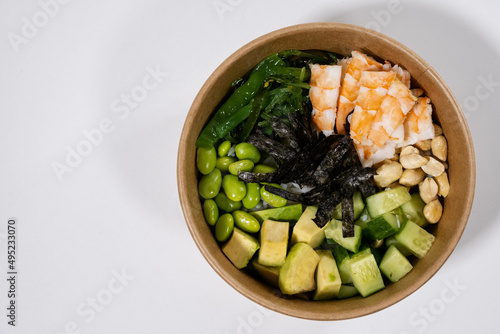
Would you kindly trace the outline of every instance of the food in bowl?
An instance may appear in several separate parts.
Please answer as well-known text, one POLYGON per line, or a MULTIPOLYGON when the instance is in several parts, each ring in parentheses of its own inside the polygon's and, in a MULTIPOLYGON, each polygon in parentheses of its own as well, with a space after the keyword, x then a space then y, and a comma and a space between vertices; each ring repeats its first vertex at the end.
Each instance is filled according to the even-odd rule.
POLYGON ((412 268, 409 256, 424 257, 432 245, 435 236, 425 230, 426 224, 439 222, 443 209, 438 196, 445 198, 450 190, 447 174, 447 142, 439 125, 433 123, 431 102, 422 89, 411 87, 410 73, 398 65, 380 62, 360 51, 353 51, 349 58, 331 52, 314 50, 287 50, 267 56, 249 74, 233 83, 232 91, 204 128, 197 140, 196 166, 201 175, 198 185, 205 218, 228 259, 239 269, 250 267, 253 272, 288 295, 317 300, 352 297, 359 294, 366 297, 403 278, 412 268))

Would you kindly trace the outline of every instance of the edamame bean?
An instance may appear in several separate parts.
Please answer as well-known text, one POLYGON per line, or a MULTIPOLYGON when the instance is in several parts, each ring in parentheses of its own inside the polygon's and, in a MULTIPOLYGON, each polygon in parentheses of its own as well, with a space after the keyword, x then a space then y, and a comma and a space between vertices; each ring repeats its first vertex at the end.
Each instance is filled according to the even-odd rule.
POLYGON ((246 187, 244 182, 239 180, 237 176, 230 174, 228 174, 223 177, 222 182, 222 186, 227 197, 234 201, 241 201, 245 197, 246 193, 246 187))
POLYGON ((241 208, 241 202, 238 202, 230 200, 224 193, 225 192, 220 192, 214 199, 216 203, 219 208, 220 209, 226 212, 232 212, 241 208))
POLYGON ((276 167, 275 169, 274 167, 262 164, 258 164, 257 166, 256 164, 252 172, 255 173, 268 173, 276 171, 276 167))
MULTIPOLYGON (((286 205, 288 201, 284 198, 280 196, 271 193, 265 190, 265 185, 264 183, 261 187, 260 192, 262 199, 269 204, 275 207, 282 207, 286 205)), ((280 185, 273 183, 268 184, 272 186, 282 189, 283 189, 280 185)))
POLYGON ((246 186, 247 190, 246 195, 243 199, 242 202, 243 206, 247 209, 251 209, 255 207, 259 203, 261 199, 260 192, 260 187, 259 183, 246 183, 246 186))
POLYGON ((245 142, 237 145, 236 144, 235 150, 236 156, 241 160, 247 159, 250 160, 255 163, 258 163, 261 157, 261 155, 257 148, 253 145, 245 142))
POLYGON ((217 168, 224 172, 227 172, 228 170, 229 165, 230 165, 238 160, 234 157, 224 156, 226 157, 219 157, 216 162, 216 168, 217 168))
POLYGON ((259 231, 260 229, 260 225, 257 219, 250 214, 246 212, 238 210, 232 213, 234 220, 235 225, 241 229, 242 230, 249 233, 255 233, 259 231))
POLYGON ((196 161, 197 167, 200 172, 205 175, 209 174, 215 168, 217 157, 216 151, 214 147, 210 148, 212 149, 207 149, 200 147, 197 150, 197 154, 196 161))
POLYGON ((198 187, 199 193, 203 198, 207 199, 214 198, 219 192, 221 187, 222 181, 222 175, 220 169, 214 168, 212 172, 207 175, 202 176, 199 182, 198 187))
POLYGON ((212 226, 216 223, 219 217, 219 211, 218 207, 216 203, 213 199, 207 199, 203 204, 203 210, 205 218, 208 224, 212 226))
POLYGON ((217 241, 222 242, 226 241, 230 236, 233 231, 234 227, 234 219, 232 215, 228 213, 227 213, 223 215, 217 220, 215 227, 215 236, 217 241))
POLYGON ((232 146, 230 141, 225 141, 219 145, 217 152, 219 156, 219 157, 223 157, 227 156, 228 153, 231 147, 232 146))
POLYGON ((228 170, 230 173, 237 176, 239 171, 247 172, 251 172, 252 171, 254 167, 254 163, 250 160, 239 160, 229 165, 228 170))

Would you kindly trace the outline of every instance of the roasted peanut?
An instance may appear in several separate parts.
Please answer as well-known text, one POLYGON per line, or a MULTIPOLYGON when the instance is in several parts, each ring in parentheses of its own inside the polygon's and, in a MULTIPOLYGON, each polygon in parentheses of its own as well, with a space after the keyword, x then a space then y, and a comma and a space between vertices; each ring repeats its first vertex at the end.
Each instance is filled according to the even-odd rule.
POLYGON ((402 166, 406 169, 412 169, 419 168, 428 163, 428 158, 424 157, 423 157, 419 154, 413 153, 409 153, 411 154, 407 154, 400 156, 400 162, 402 166))
POLYGON ((445 170, 445 168, 443 164, 434 158, 429 156, 429 160, 425 165, 421 166, 422 169, 425 173, 434 177, 436 177, 442 174, 445 170))
POLYGON ((419 154, 419 150, 416 148, 412 146, 406 146, 401 149, 400 156, 401 157, 405 155, 411 154, 413 153, 415 154, 419 154))
POLYGON ((438 186, 438 195, 442 196, 443 197, 447 197, 449 192, 450 187, 447 173, 445 172, 442 173, 442 174, 434 178, 438 186))
POLYGON ((428 203, 436 199, 437 199, 438 187, 437 183, 436 182, 433 178, 427 177, 426 179, 419 184, 419 192, 420 196, 425 203, 428 203))
POLYGON ((438 136, 433 139, 432 140, 432 144, 431 146, 433 155, 442 161, 446 161, 447 159, 447 149, 448 151, 447 145, 447 141, 444 136, 440 135, 442 136, 438 136))
POLYGON ((430 139, 426 139, 428 140, 419 141, 413 145, 422 151, 426 151, 431 150, 431 144, 432 140, 430 139))
POLYGON ((423 181, 426 175, 425 174, 421 168, 416 169, 405 169, 399 181, 400 184, 406 186, 411 187, 416 185, 423 181))
POLYGON ((443 134, 443 130, 442 129, 439 125, 435 124, 433 124, 435 137, 439 136, 443 134))
POLYGON ((390 160, 386 160, 386 162, 376 170, 377 175, 374 176, 374 180, 377 185, 381 187, 385 187, 398 180, 401 176, 403 172, 403 169, 400 163, 390 160))
POLYGON ((436 199, 426 204, 426 205, 423 210, 424 217, 425 217, 428 222, 432 224, 437 223, 440 219, 442 215, 443 211, 443 209, 442 205, 439 200, 436 199))

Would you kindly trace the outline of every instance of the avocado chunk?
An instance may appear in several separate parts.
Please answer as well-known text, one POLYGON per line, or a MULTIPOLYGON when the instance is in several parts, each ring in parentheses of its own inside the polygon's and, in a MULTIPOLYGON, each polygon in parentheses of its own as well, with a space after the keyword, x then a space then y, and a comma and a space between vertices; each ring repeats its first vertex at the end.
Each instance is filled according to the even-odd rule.
POLYGON ((313 297, 314 300, 327 300, 331 299, 336 298, 340 290, 342 284, 341 279, 337 265, 331 251, 327 250, 318 250, 316 251, 320 258, 316 271, 316 280, 317 288, 313 297))
POLYGON ((300 204, 295 204, 282 207, 276 208, 267 209, 258 211, 250 212, 250 214, 254 216, 261 224, 264 220, 269 219, 279 221, 297 221, 302 213, 302 204, 298 203, 300 204))
POLYGON ((320 259, 319 256, 312 247, 305 243, 296 243, 289 252, 283 265, 280 270, 279 281, 279 286, 282 292, 282 293, 291 295, 314 290, 316 289, 315 275, 315 271, 320 259))
POLYGON ((286 258, 288 242, 289 224, 288 222, 282 222, 266 219, 261 226, 260 237, 261 246, 259 251, 258 260, 259 263, 266 266, 282 266, 284 263, 286 258))
POLYGON ((265 266, 261 264, 260 264, 256 259, 252 261, 252 265, 255 270, 261 278, 269 284, 277 288, 279 288, 279 279, 280 267, 274 266, 275 267, 265 266))
POLYGON ((291 245, 301 242, 309 244, 313 248, 317 248, 323 241, 325 237, 324 230, 326 226, 322 228, 318 227, 316 223, 313 220, 319 207, 315 206, 308 206, 304 211, 295 225, 292 232, 291 245))
POLYGON ((223 252, 233 264, 236 268, 241 269, 247 266, 248 263, 260 246, 258 240, 252 236, 246 233, 235 227, 231 237, 227 243, 226 243, 221 247, 223 252))

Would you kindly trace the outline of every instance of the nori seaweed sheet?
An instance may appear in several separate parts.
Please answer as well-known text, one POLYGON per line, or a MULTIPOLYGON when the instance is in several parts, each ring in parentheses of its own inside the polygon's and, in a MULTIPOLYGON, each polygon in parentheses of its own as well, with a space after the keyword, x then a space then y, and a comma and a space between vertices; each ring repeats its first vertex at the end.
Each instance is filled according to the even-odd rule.
POLYGON ((270 122, 275 132, 275 138, 268 137, 259 130, 248 137, 247 141, 272 156, 278 164, 278 169, 274 172, 263 174, 247 172, 239 172, 238 176, 241 181, 252 182, 284 183, 293 182, 302 187, 306 186, 313 187, 310 191, 300 194, 294 193, 265 184, 265 190, 294 202, 299 202, 306 205, 318 205, 318 210, 314 221, 319 227, 323 227, 330 219, 338 204, 342 202, 342 228, 344 237, 352 237, 354 232, 354 211, 352 198, 354 191, 359 190, 366 197, 378 191, 372 179, 376 172, 371 168, 363 168, 349 133, 350 125, 346 123, 346 135, 333 134, 326 137, 321 133, 317 134, 311 130, 307 107, 303 105, 303 111, 288 114, 289 124, 277 117, 273 117, 270 122))

